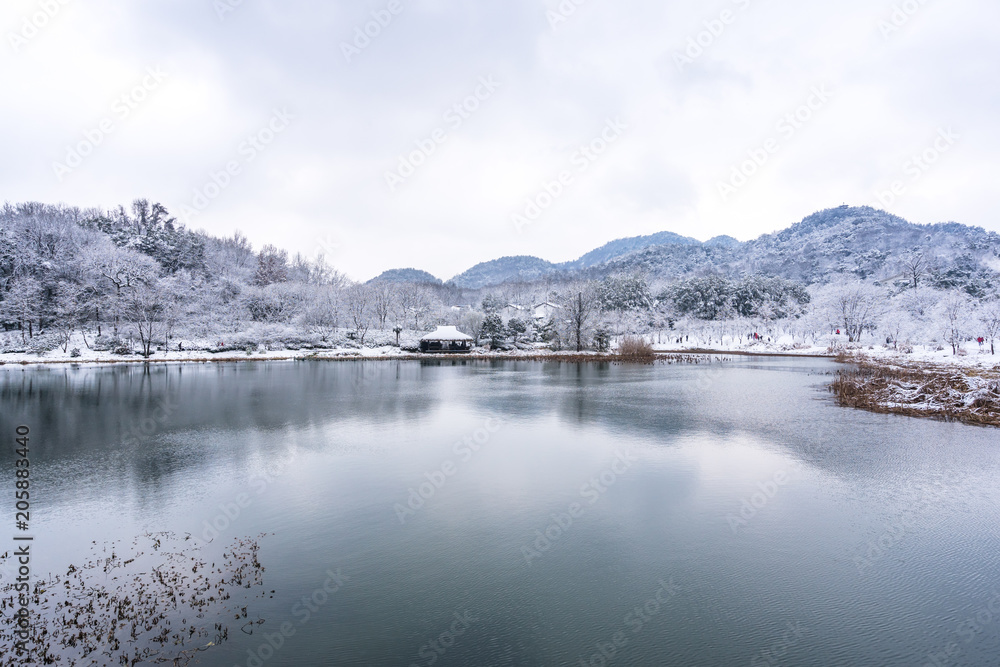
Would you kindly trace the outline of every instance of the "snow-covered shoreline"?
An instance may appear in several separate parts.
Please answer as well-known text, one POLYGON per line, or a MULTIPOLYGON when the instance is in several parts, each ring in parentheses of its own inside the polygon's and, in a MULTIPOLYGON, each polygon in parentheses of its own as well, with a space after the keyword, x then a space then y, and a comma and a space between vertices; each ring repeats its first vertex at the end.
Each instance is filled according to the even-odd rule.
MULTIPOLYGON (((1000 425, 1000 358, 972 343, 960 348, 959 354, 934 346, 915 346, 904 353, 887 346, 838 344, 822 347, 779 341, 756 341, 746 344, 734 342, 708 346, 683 343, 653 344, 655 355, 638 361, 675 360, 681 357, 737 356, 825 358, 845 363, 831 387, 843 406, 878 412, 957 421, 986 425, 1000 425)), ((453 355, 425 354, 390 345, 239 351, 230 349, 179 349, 155 352, 150 358, 89 349, 76 356, 61 348, 43 353, 0 353, 0 370, 17 368, 62 366, 83 367, 148 364, 186 364, 315 361, 437 361, 454 360, 477 361, 555 361, 578 363, 624 360, 613 350, 609 352, 554 350, 539 345, 524 345, 517 349, 503 351, 478 348, 469 353, 453 355)))
POLYGON ((937 365, 885 359, 874 361, 867 358, 855 357, 850 360, 856 362, 853 368, 839 372, 831 388, 841 405, 876 412, 962 422, 984 426, 1000 426, 1000 366, 987 369, 965 365, 937 365))
MULTIPOLYGON (((265 361, 325 360, 420 360, 449 358, 492 359, 614 360, 619 357, 613 352, 602 353, 593 351, 555 350, 538 346, 526 346, 522 349, 503 351, 478 348, 469 354, 455 355, 436 355, 404 350, 396 346, 383 345, 372 347, 343 347, 265 350, 247 352, 200 349, 157 351, 148 359, 137 354, 123 355, 107 351, 85 350, 75 357, 70 352, 59 349, 40 354, 30 353, 0 353, 0 365, 29 365, 88 364, 203 363, 265 361)), ((962 355, 952 355, 950 350, 940 350, 927 346, 916 346, 912 352, 903 353, 884 346, 813 346, 755 342, 749 345, 733 344, 711 346, 681 343, 652 344, 657 355, 674 354, 726 354, 742 356, 771 356, 838 359, 892 367, 925 366, 944 369, 1000 370, 1000 356, 977 350, 974 343, 966 346, 962 355)))
MULTIPOLYGON (((168 352, 157 348, 148 359, 136 354, 117 354, 110 350, 91 350, 82 334, 76 332, 67 345, 40 354, 33 352, 0 352, 0 364, 30 365, 47 364, 195 363, 260 360, 281 361, 313 359, 330 360, 352 359, 375 360, 426 359, 440 357, 415 351, 418 332, 405 332, 403 347, 387 343, 385 337, 367 345, 358 344, 321 346, 260 348, 245 350, 226 347, 203 340, 177 340, 168 352)), ((905 353, 887 345, 852 344, 843 336, 830 335, 819 339, 819 344, 806 344, 786 335, 771 340, 745 341, 741 338, 726 336, 721 339, 688 339, 681 342, 655 342, 660 336, 647 333, 646 337, 657 354, 730 354, 744 356, 774 356, 847 358, 888 365, 926 364, 934 366, 985 369, 1000 368, 1000 355, 989 355, 989 347, 970 342, 960 347, 957 355, 939 345, 915 345, 905 353)), ((479 347, 463 357, 476 358, 576 357, 599 359, 616 357, 613 343, 611 352, 553 350, 542 344, 524 344, 513 350, 502 351, 479 347)))

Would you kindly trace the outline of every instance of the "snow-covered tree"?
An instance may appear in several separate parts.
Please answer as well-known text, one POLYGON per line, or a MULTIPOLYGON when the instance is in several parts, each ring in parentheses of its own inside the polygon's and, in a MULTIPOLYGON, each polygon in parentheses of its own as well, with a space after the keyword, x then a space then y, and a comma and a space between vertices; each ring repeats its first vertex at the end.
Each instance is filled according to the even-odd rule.
POLYGON ((83 288, 78 284, 62 281, 57 286, 53 301, 53 316, 52 327, 56 332, 60 344, 64 352, 67 351, 74 332, 81 324, 83 320, 83 288))
POLYGON ((105 306, 103 310, 108 312, 113 328, 113 336, 117 339, 130 292, 140 285, 151 283, 161 271, 155 260, 132 249, 122 248, 106 242, 88 247, 83 260, 88 269, 97 275, 103 283, 102 295, 105 306))
POLYGON ((625 311, 644 310, 650 308, 652 304, 652 299, 647 282, 640 276, 610 276, 596 285, 596 297, 602 310, 607 311, 625 311))
POLYGON ((129 290, 126 299, 125 315, 134 328, 135 332, 140 343, 140 354, 148 359, 152 354, 152 348, 156 341, 164 337, 166 329, 166 323, 164 313, 166 298, 163 287, 157 280, 149 283, 140 283, 129 290))
POLYGON ((392 284, 387 282, 376 282, 369 285, 371 299, 373 318, 379 330, 384 330, 389 316, 392 312, 395 306, 395 291, 392 284))
POLYGON ((921 250, 917 249, 904 253, 899 261, 899 266, 902 272, 905 281, 909 288, 917 290, 925 275, 928 275, 931 265, 921 250))
POLYGON ((322 341, 327 341, 335 335, 340 325, 343 302, 341 290, 331 285, 322 285, 316 288, 304 313, 303 322, 309 330, 319 335, 322 341))
POLYGON ((34 335, 35 325, 39 322, 41 311, 39 307, 42 291, 39 282, 30 276, 22 276, 12 280, 8 285, 8 289, 0 304, 0 321, 17 327, 21 332, 22 340, 26 340, 34 335))
POLYGON ((729 280, 719 276, 710 276, 702 278, 694 278, 678 283, 670 288, 662 295, 660 299, 669 299, 680 316, 690 316, 705 320, 712 320, 730 315, 735 313, 732 303, 733 287, 729 280))
POLYGON ((865 331, 875 331, 888 306, 888 295, 883 288, 861 281, 844 281, 827 286, 821 292, 820 306, 826 313, 831 324, 841 328, 848 337, 849 342, 858 342, 865 331))
POLYGON ((246 286, 241 290, 240 298, 244 307, 253 321, 274 323, 279 322, 289 322, 300 314, 305 301, 302 285, 290 283, 273 283, 264 287, 246 286))
POLYGON ((371 287, 359 284, 347 288, 344 292, 346 311, 354 330, 355 335, 362 345, 372 322, 372 309, 373 297, 371 287))
POLYGON ((995 355, 995 339, 1000 337, 1000 297, 995 297, 990 300, 982 304, 978 311, 978 316, 979 322, 982 327, 983 337, 987 339, 990 344, 991 354, 995 355))
POLYGON ((946 294, 939 304, 940 316, 939 323, 943 330, 945 341, 951 345, 953 354, 957 354, 959 346, 968 336, 967 331, 970 327, 972 318, 972 303, 967 294, 958 290, 952 290, 946 294))
POLYGON ((287 281, 289 272, 287 251, 279 249, 269 244, 263 247, 258 256, 257 266, 253 281, 258 287, 266 287, 273 284, 287 281))
POLYGON ((529 327, 525 321, 519 318, 512 318, 507 322, 506 331, 515 344, 527 333, 529 327))
POLYGON ((458 327, 462 331, 468 335, 473 336, 475 345, 478 345, 484 319, 484 315, 473 310, 467 310, 462 313, 458 327))
POLYGON ((401 283, 397 289, 396 298, 397 312, 401 321, 412 320, 414 330, 420 330, 420 321, 431 309, 431 299, 427 289, 422 286, 409 283, 401 283))
POLYGON ((597 290, 593 284, 586 284, 567 291, 561 298, 562 314, 566 319, 562 322, 564 338, 572 343, 577 351, 581 351, 585 348, 590 337, 590 331, 599 308, 597 290))
POLYGON ((486 294, 482 300, 481 305, 483 312, 487 314, 497 313, 505 309, 509 302, 500 296, 493 294, 486 294))
POLYGON ((501 316, 494 312, 486 315, 483 320, 479 337, 488 340, 491 346, 495 348, 500 346, 504 342, 506 331, 501 316))

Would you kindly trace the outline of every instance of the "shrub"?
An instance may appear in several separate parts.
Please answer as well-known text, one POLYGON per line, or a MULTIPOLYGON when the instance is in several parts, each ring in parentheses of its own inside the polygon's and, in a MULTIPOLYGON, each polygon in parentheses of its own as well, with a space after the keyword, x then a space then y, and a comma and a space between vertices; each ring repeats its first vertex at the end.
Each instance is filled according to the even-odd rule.
POLYGON ((599 328, 594 335, 594 344, 598 352, 606 352, 610 349, 611 333, 607 329, 599 328))
POLYGON ((77 358, 81 356, 81 350, 78 348, 73 348, 70 353, 71 358, 77 358))
POLYGON ((132 354, 133 350, 131 341, 126 339, 101 336, 98 336, 91 347, 94 351, 107 351, 117 355, 127 355, 132 354))
POLYGON ((20 335, 15 336, 9 336, 4 339, 0 339, 0 353, 26 353, 28 350, 27 343, 21 339, 20 335))
POLYGON ((328 346, 321 343, 318 336, 303 335, 295 333, 288 333, 284 335, 277 336, 275 342, 285 349, 292 350, 301 350, 322 349, 328 346))
POLYGON ((211 353, 245 352, 249 354, 260 347, 257 340, 251 336, 246 334, 235 334, 230 338, 218 340, 215 345, 210 348, 211 353))
POLYGON ((624 359, 635 360, 650 360, 654 358, 655 354, 652 345, 643 338, 635 336, 625 336, 619 345, 618 350, 618 355, 624 359))
POLYGON ((59 345, 58 338, 44 334, 36 336, 29 341, 28 346, 28 350, 32 353, 41 356, 48 352, 56 349, 59 345))

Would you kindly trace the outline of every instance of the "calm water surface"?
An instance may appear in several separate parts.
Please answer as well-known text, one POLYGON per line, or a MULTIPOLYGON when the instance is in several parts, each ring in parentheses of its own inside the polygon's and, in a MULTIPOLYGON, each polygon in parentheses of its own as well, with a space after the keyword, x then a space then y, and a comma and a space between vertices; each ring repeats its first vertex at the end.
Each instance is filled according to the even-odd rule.
MULTIPOLYGON (((267 622, 252 636, 230 631, 230 642, 198 656, 202 665, 247 665, 255 651, 265 665, 817 665, 1000 665, 1000 439, 998 431, 840 409, 824 389, 837 365, 825 360, 739 359, 713 364, 622 366, 600 364, 447 362, 264 363, 90 368, 0 368, 0 436, 12 441, 16 424, 31 425, 36 571, 60 571, 86 554, 91 543, 166 530, 225 540, 266 532, 261 551, 266 587, 277 592, 254 607, 267 622), (338 572, 344 585, 306 615, 302 605, 328 578, 338 572), (278 651, 260 651, 265 635, 287 621, 295 631, 278 651)), ((13 526, 13 502, 0 503, 0 526, 13 526)), ((12 470, 12 447, 3 447, 0 470, 12 470)), ((14 530, 0 527, 3 545, 14 530)))

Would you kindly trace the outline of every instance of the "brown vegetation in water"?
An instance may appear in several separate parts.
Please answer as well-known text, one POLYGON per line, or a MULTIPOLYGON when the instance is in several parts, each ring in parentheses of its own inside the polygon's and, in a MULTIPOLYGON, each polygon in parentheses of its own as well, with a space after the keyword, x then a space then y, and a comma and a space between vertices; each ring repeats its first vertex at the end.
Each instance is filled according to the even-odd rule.
POLYGON ((620 359, 629 361, 652 362, 655 358, 655 352, 651 344, 641 337, 633 336, 625 336, 619 345, 617 355, 620 359))
POLYGON ((854 370, 840 371, 830 388, 841 405, 876 412, 938 419, 987 426, 1000 426, 1000 374, 966 369, 961 370, 944 368, 884 366, 861 362, 854 370))
MULTIPOLYGON (((199 652, 228 640, 228 628, 221 619, 234 617, 244 630, 264 621, 248 617, 250 598, 262 597, 262 573, 257 538, 238 539, 212 563, 190 537, 180 538, 171 533, 144 534, 128 546, 118 542, 92 547, 92 556, 81 564, 69 566, 67 573, 36 580, 28 592, 30 636, 24 644, 26 651, 17 650, 19 597, 13 581, 0 583, 0 667, 28 664, 121 665, 161 662, 184 666, 199 652)), ((10 556, 0 554, 0 565, 10 556)))

